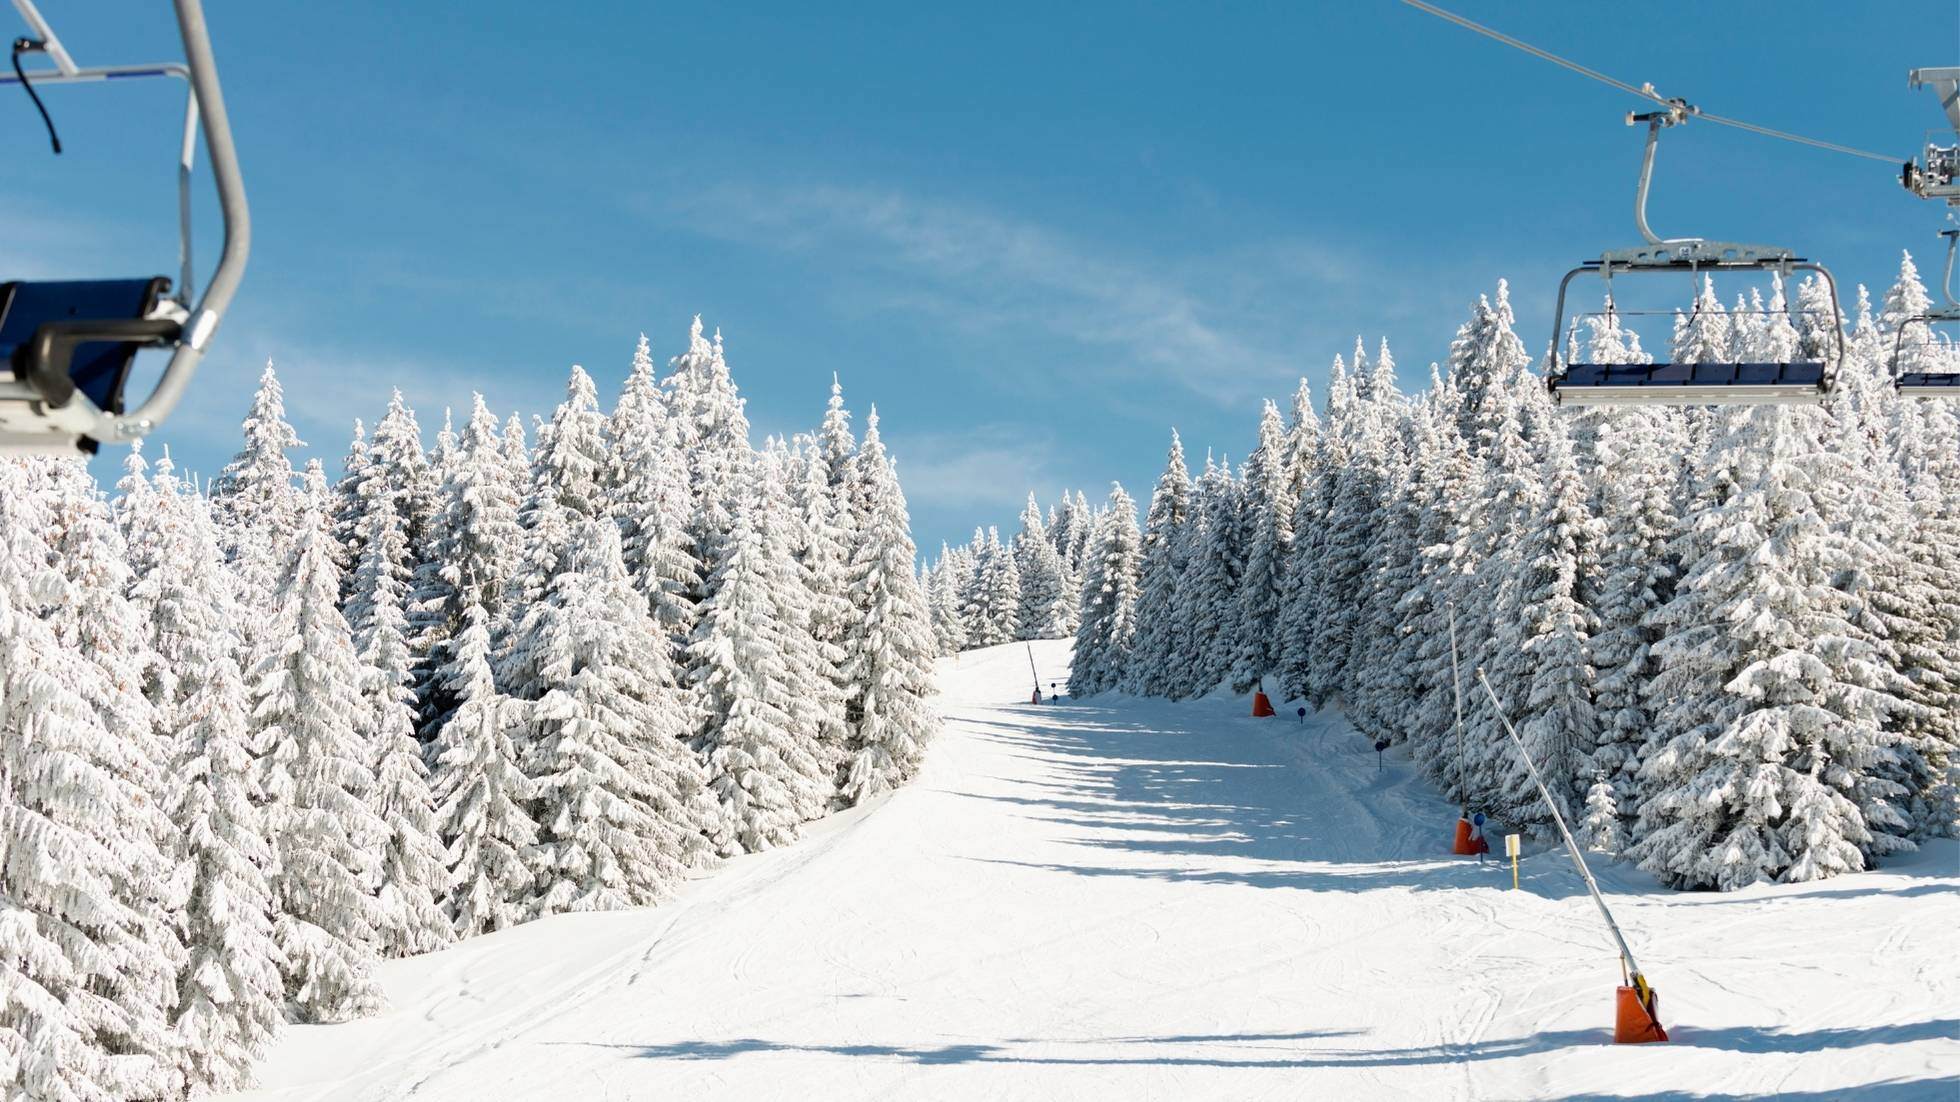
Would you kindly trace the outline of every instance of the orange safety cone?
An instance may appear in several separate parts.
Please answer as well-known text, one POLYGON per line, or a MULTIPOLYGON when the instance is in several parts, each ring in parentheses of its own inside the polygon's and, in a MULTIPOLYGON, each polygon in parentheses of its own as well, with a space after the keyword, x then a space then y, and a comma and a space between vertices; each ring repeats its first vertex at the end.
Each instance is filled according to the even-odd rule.
POLYGON ((1657 1016, 1658 994, 1651 987, 1647 988, 1647 1001, 1643 1002, 1639 988, 1631 986, 1621 986, 1616 989, 1616 1015, 1614 1038, 1615 1044, 1629 1044, 1665 1042, 1669 1039, 1657 1016))
POLYGON ((1471 835, 1472 829, 1468 819, 1460 817, 1456 823, 1453 847, 1453 853, 1457 855, 1474 855, 1476 851, 1471 835))
POLYGON ((1254 693, 1251 715, 1255 717, 1272 717, 1276 714, 1268 696, 1261 690, 1254 693))

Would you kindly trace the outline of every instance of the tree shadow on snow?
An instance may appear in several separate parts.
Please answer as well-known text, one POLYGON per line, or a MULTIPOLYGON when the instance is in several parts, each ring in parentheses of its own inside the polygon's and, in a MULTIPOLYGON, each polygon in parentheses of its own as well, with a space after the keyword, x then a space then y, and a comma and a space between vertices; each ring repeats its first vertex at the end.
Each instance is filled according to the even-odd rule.
MULTIPOLYGON (((1336 1048, 1296 1050, 1292 1042, 1330 1040, 1354 1035, 1352 1031, 1306 1031, 1291 1033, 1188 1034, 1052 1040, 1021 1038, 949 1044, 797 1043, 748 1038, 646 1044, 583 1042, 548 1043, 619 1049, 646 1060, 716 1061, 756 1054, 783 1053, 891 1060, 918 1065, 1003 1064, 1115 1067, 1141 1065, 1266 1069, 1366 1068, 1461 1064, 1539 1055, 1561 1050, 1611 1045, 1610 1029, 1549 1031, 1524 1037, 1399 1049, 1336 1048), (1072 1054, 1066 1050, 1090 1046, 1167 1051, 1072 1054), (1208 1051, 1180 1051, 1192 1045, 1206 1047, 1208 1051)), ((1833 1050, 1952 1037, 1960 1028, 1960 1020, 1949 1019, 1871 1028, 1790 1031, 1737 1027, 1714 1029, 1678 1028, 1671 1045, 1748 1053, 1778 1053, 1833 1050)), ((1668 1093, 1635 1096, 1643 1099, 1836 1098, 1875 1100, 1934 1097, 1927 1091, 1954 1083, 1954 1079, 1893 1080, 1808 1094, 1753 1095, 1668 1093)))
MULTIPOLYGON (((947 791, 949 796, 1014 805, 1024 817, 1071 830, 1057 841, 1092 851, 1117 851, 1145 859, 1133 865, 1101 861, 1074 863, 995 862, 1064 873, 1314 891, 1354 892, 1388 887, 1431 892, 1489 885, 1495 878, 1496 859, 1482 867, 1446 852, 1457 811, 1416 778, 1405 761, 1381 770, 1360 735, 1319 725, 1296 734, 1284 724, 1255 730, 1204 709, 1160 709, 1153 727, 1094 705, 1077 705, 1044 711, 1037 729, 976 718, 965 723, 1004 755, 1043 764, 1042 777, 993 777, 1009 790, 984 793, 947 791)), ((1561 899, 1584 893, 1584 886, 1570 870, 1552 862, 1526 863, 1525 887, 1536 896, 1561 899)))

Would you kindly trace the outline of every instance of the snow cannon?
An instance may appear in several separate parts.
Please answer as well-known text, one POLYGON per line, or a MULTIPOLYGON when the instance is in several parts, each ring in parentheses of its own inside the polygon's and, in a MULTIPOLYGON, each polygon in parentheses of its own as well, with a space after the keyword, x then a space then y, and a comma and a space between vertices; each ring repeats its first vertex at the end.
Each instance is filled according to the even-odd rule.
POLYGON ((1640 974, 1636 973, 1631 976, 1631 984, 1619 986, 1616 990, 1616 1017, 1614 1033, 1614 1044, 1637 1044, 1669 1041, 1668 1035, 1658 1020, 1657 993, 1640 974))
POLYGON ((1461 817, 1456 821, 1453 849, 1453 853, 1457 855, 1472 855, 1476 852, 1472 838, 1472 831, 1471 824, 1466 817, 1461 817))
POLYGON ((1252 703, 1251 715, 1255 717, 1274 717, 1276 713, 1267 694, 1263 690, 1255 691, 1252 703))
POLYGON ((1033 692, 1031 704, 1038 705, 1042 703, 1042 697, 1038 687, 1033 692))

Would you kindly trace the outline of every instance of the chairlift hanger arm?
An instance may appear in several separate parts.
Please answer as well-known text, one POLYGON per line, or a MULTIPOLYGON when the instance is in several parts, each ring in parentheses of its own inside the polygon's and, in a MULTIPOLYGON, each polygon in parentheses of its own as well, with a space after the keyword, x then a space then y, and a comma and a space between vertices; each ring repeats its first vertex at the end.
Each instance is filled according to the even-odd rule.
POLYGON ((1956 131, 1960 131, 1960 67, 1932 67, 1909 70, 1909 89, 1932 88, 1938 97, 1950 124, 1956 131))

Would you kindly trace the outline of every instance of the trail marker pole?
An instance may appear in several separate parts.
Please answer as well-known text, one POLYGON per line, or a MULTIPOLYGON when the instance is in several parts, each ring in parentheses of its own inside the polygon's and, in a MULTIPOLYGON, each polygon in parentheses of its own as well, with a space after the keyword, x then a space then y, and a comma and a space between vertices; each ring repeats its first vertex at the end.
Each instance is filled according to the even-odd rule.
POLYGON ((1304 726, 1304 720, 1307 713, 1307 709, 1304 706, 1297 708, 1296 712, 1301 726, 1304 726))
POLYGON ((1513 890, 1519 890, 1519 879, 1518 870, 1521 847, 1521 836, 1517 834, 1508 834, 1505 839, 1507 856, 1511 859, 1513 875, 1513 890))
POLYGON ((1622 988, 1622 1013, 1616 1025, 1616 1042, 1629 1043, 1668 1039, 1658 1020, 1656 1006, 1657 996, 1640 970, 1622 933, 1612 916, 1556 801, 1552 797, 1530 755, 1509 720, 1505 709, 1480 666, 1475 674, 1487 692, 1504 728, 1520 755, 1534 784, 1543 797, 1572 860, 1619 949, 1624 969, 1630 981, 1630 988, 1622 988), (1640 1013, 1633 1022, 1623 1010, 1627 995, 1631 995, 1640 1013))

